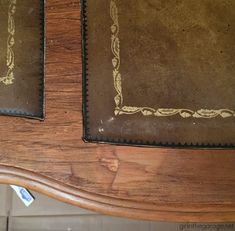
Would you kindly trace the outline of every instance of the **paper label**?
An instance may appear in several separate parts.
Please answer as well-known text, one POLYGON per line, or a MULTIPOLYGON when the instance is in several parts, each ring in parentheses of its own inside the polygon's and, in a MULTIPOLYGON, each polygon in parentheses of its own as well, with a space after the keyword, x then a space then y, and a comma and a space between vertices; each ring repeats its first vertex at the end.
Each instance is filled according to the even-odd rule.
POLYGON ((11 185, 12 189, 13 188, 17 195, 25 205, 26 206, 28 207, 33 203, 34 199, 30 192, 26 189, 22 187, 11 185))

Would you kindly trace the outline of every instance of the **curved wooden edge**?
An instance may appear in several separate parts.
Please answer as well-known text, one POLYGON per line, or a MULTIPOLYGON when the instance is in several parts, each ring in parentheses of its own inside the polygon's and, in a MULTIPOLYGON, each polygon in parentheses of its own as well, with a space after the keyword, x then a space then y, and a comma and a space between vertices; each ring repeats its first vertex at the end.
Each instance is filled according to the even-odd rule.
POLYGON ((70 186, 65 185, 41 175, 29 171, 14 167, 4 165, 0 165, 0 183, 18 185, 38 192, 58 200, 86 209, 112 216, 126 217, 127 218, 149 220, 187 222, 212 222, 216 220, 218 222, 233 222, 235 219, 235 206, 229 205, 226 212, 223 204, 223 211, 218 207, 213 207, 205 206, 205 211, 200 205, 200 209, 191 205, 191 211, 184 210, 183 206, 175 206, 170 209, 167 205, 165 209, 161 206, 154 205, 146 206, 146 204, 142 205, 133 201, 126 201, 83 191, 70 186))

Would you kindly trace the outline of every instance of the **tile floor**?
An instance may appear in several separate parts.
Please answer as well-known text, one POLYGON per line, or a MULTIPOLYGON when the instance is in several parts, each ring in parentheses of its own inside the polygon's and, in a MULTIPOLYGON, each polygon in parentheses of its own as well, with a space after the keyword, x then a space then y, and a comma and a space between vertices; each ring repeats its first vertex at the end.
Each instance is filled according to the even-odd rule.
POLYGON ((72 206, 54 200, 35 192, 31 192, 36 199, 32 205, 26 208, 9 186, 0 185, 0 231, 76 231, 159 231, 198 231, 202 230, 217 231, 227 231, 235 230, 235 224, 230 224, 205 226, 203 224, 196 226, 187 227, 187 224, 180 224, 168 223, 154 222, 138 221, 105 216, 72 206))

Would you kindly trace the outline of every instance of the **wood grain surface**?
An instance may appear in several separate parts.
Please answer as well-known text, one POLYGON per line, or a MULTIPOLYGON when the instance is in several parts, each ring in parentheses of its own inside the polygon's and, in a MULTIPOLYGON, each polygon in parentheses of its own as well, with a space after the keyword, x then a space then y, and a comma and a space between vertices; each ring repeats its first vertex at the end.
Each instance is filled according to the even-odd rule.
POLYGON ((82 115, 81 111, 82 97, 82 83, 80 19, 80 8, 78 0, 48 0, 46 9, 47 41, 46 76, 46 122, 41 122, 25 119, 5 117, 0 117, 0 182, 22 185, 50 196, 56 199, 106 214, 139 219, 170 221, 223 222, 235 221, 235 151, 231 150, 223 151, 156 149, 133 148, 102 145, 86 144, 81 140, 82 134, 82 115))

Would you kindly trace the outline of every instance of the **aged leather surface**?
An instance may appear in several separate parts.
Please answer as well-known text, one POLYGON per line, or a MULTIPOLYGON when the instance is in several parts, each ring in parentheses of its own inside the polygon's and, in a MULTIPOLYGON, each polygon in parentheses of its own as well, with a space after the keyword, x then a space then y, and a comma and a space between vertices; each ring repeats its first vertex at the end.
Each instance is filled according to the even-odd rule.
POLYGON ((87 19, 85 45, 87 63, 83 62, 87 70, 84 74, 86 91, 84 103, 85 140, 90 141, 100 141, 104 142, 167 145, 223 146, 235 146, 235 44, 235 2, 231 0, 176 0, 102 0, 98 1, 90 0, 83 3, 87 19))
POLYGON ((5 115, 22 116, 43 119, 43 35, 43 1, 35 0, 0 0, 0 81, 0 114, 5 115))

